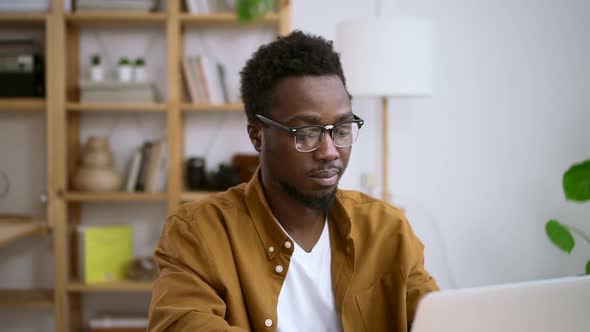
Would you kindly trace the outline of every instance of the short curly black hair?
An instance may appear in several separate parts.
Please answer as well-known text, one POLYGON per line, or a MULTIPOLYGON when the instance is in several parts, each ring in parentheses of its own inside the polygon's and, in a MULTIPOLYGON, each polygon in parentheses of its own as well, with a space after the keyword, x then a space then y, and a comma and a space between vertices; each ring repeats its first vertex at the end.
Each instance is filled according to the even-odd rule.
POLYGON ((287 77, 338 75, 346 89, 346 83, 339 54, 335 52, 332 42, 320 36, 304 33, 298 29, 283 37, 278 37, 275 41, 261 46, 247 62, 241 72, 241 94, 247 116, 249 121, 256 121, 255 114, 268 115, 275 87, 280 80, 287 77))

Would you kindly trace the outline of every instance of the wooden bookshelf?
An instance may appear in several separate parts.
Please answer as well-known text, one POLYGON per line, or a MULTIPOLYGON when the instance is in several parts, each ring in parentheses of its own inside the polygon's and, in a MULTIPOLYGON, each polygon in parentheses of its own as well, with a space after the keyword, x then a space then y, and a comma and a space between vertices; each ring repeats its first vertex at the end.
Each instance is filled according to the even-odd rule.
POLYGON ((149 292, 152 290, 153 282, 124 281, 108 282, 88 284, 84 283, 80 281, 69 281, 67 288, 69 292, 84 292, 82 293, 91 292, 149 292))
POLYGON ((0 110, 5 111, 41 111, 45 110, 46 106, 46 102, 44 98, 0 98, 0 110))
POLYGON ((8 309, 12 310, 17 309, 52 309, 54 305, 53 296, 53 290, 49 289, 0 289, 0 309, 8 309))
POLYGON ((125 192, 101 193, 70 192, 69 192, 64 196, 68 202, 131 202, 154 201, 164 201, 168 198, 166 193, 153 193, 135 192, 131 193, 125 192))
MULTIPOLYGON (((234 13, 226 13, 204 14, 196 14, 184 13, 180 15, 180 23, 187 25, 227 25, 244 24, 239 21, 237 17, 234 13)), ((269 14, 252 22, 248 22, 247 24, 270 25, 278 24, 279 20, 279 15, 275 14, 269 14)))
POLYGON ((23 24, 27 25, 28 24, 32 24, 36 23, 40 24, 45 23, 48 15, 45 13, 8 13, 4 12, 0 14, 0 24, 8 24, 12 25, 16 24, 20 25, 23 24))
POLYGON ((182 111, 197 112, 223 111, 224 112, 243 112, 244 110, 243 104, 239 103, 225 104, 221 104, 217 105, 213 104, 196 104, 184 103, 186 104, 181 104, 180 108, 182 111))
POLYGON ((157 12, 153 13, 114 11, 96 12, 76 12, 65 15, 66 22, 73 25, 118 24, 128 25, 147 24, 164 24, 167 19, 167 13, 159 13, 157 12))
MULTIPOLYGON (((145 13, 116 11, 102 12, 76 12, 68 13, 64 11, 64 0, 50 0, 51 8, 47 13, 0 13, 0 25, 17 26, 39 25, 44 28, 46 68, 47 91, 45 99, 0 99, 0 110, 15 111, 46 110, 47 193, 48 197, 47 214, 53 240, 54 266, 54 281, 53 290, 0 290, 0 308, 7 307, 53 308, 55 317, 54 331, 66 332, 82 330, 84 324, 84 307, 83 294, 99 292, 151 292, 152 283, 127 281, 87 285, 76 278, 77 253, 75 228, 83 222, 82 207, 84 203, 103 202, 111 204, 130 204, 136 202, 164 202, 167 212, 173 211, 182 202, 201 200, 209 196, 211 192, 185 192, 183 183, 184 163, 184 115, 190 112, 243 112, 243 104, 206 105, 183 102, 183 74, 181 60, 185 52, 183 42, 189 26, 198 29, 209 27, 229 26, 241 32, 243 25, 233 13, 221 13, 198 15, 187 13, 183 10, 185 0, 166 0, 166 12, 145 13), (168 153, 167 193, 129 193, 121 192, 98 194, 68 191, 76 168, 80 160, 81 119, 84 112, 162 112, 165 116, 168 153), (166 102, 146 104, 119 104, 79 103, 80 58, 82 29, 88 26, 113 27, 144 26, 161 28, 166 44, 165 77, 161 77, 166 83, 164 94, 167 98, 166 102)), ((248 23, 273 29, 280 35, 286 35, 291 29, 290 0, 280 0, 279 12, 248 23)), ((46 232, 48 228, 35 225, 13 232, 6 232, 7 228, 0 228, 0 243, 8 244, 26 236, 46 232)))
POLYGON ((27 237, 46 234, 48 229, 46 221, 31 219, 24 219, 8 217, 0 217, 0 247, 5 246, 27 237))
POLYGON ((66 108, 69 111, 84 111, 107 112, 162 112, 167 110, 167 105, 163 103, 132 104, 106 103, 80 103, 70 102, 72 103, 67 103, 66 108))

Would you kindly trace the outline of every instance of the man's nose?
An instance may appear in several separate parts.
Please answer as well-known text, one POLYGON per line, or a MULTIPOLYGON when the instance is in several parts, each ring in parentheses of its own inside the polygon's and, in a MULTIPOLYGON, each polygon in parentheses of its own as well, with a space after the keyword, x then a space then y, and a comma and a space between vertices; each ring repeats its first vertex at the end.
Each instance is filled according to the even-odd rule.
POLYGON ((324 132, 323 139, 318 148, 314 152, 315 158, 318 160, 322 160, 329 161, 334 160, 339 158, 340 153, 333 140, 330 132, 324 132))

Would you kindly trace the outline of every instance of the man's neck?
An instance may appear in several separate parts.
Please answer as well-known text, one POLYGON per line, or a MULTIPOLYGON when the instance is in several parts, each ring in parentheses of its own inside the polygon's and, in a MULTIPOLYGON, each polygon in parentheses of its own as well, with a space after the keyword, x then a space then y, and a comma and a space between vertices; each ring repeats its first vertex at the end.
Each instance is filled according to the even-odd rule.
POLYGON ((274 216, 292 239, 303 249, 308 252, 312 250, 321 235, 326 217, 326 212, 322 210, 308 207, 302 203, 297 201, 283 192, 271 195, 265 190, 265 195, 270 208, 274 216))

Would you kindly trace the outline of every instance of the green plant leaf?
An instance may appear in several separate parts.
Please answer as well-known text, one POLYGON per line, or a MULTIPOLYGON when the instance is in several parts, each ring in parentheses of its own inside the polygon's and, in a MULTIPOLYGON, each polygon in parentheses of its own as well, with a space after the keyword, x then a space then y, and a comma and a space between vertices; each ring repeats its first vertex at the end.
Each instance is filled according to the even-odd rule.
POLYGON ((590 275, 590 259, 586 264, 585 269, 585 273, 586 275, 590 275))
POLYGON ((275 0, 238 0, 236 6, 236 11, 239 21, 243 23, 250 21, 254 19, 265 15, 270 12, 274 9, 274 4, 275 0))
POLYGON ((549 220, 545 226, 546 233, 550 240, 559 248, 567 253, 571 253, 575 245, 575 240, 572 235, 569 229, 565 226, 560 223, 556 220, 549 220))
POLYGON ((246 22, 252 19, 252 15, 251 17, 249 6, 250 8, 250 1, 248 0, 238 0, 236 6, 236 11, 238 16, 238 20, 241 22, 246 22))
POLYGON ((564 174, 563 179, 563 189, 567 200, 569 200, 581 202, 590 200, 590 160, 586 160, 580 163, 572 165, 564 174))

